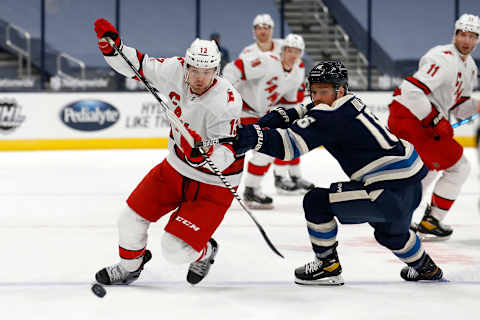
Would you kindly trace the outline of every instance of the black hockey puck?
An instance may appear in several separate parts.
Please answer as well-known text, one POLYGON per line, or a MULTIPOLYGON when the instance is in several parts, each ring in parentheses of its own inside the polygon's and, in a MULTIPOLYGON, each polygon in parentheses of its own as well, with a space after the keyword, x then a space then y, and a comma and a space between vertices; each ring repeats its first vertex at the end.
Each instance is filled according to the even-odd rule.
POLYGON ((96 283, 92 285, 91 289, 94 294, 98 297, 102 298, 106 295, 106 291, 104 287, 101 285, 96 283))

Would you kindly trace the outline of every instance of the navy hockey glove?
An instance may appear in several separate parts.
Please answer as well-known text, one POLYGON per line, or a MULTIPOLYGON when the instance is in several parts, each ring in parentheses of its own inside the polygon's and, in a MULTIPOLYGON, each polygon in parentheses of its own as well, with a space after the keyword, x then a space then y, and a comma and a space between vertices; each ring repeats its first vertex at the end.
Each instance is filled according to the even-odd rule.
POLYGON ((314 107, 313 102, 305 106, 302 104, 288 110, 282 107, 277 107, 273 109, 259 120, 258 123, 262 128, 280 128, 284 129, 288 128, 298 119, 303 118, 310 109, 314 107))
POLYGON ((236 153, 236 154, 240 155, 245 154, 248 150, 253 149, 257 151, 262 147, 263 143, 263 134, 262 130, 259 125, 255 124, 251 124, 253 125, 248 125, 238 128, 237 135, 237 140, 233 143, 233 147, 236 153))

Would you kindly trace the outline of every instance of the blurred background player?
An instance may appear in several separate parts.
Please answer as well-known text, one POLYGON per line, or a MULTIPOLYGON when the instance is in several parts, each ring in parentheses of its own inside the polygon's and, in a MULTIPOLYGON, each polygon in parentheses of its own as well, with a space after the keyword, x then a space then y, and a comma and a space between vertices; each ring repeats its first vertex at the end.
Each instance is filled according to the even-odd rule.
MULTIPOLYGON (((127 200, 128 205, 118 219, 120 263, 101 269, 96 275, 97 281, 103 284, 127 284, 137 280, 145 263, 151 259, 151 253, 146 248, 149 225, 173 210, 162 238, 162 252, 166 260, 178 264, 190 264, 186 280, 193 285, 199 282, 206 276, 218 250, 218 246, 212 235, 221 222, 233 199, 233 195, 210 169, 197 149, 193 149, 177 129, 172 126, 168 145, 169 155, 146 175, 127 200)), ((117 31, 111 23, 104 19, 98 19, 95 23, 95 30, 99 39, 98 44, 107 62, 113 69, 127 77, 135 77, 134 73, 118 53, 111 46, 108 40, 112 39, 149 83, 167 98, 168 108, 181 119, 194 139, 235 136, 241 109, 241 98, 229 82, 219 77, 220 54, 215 42, 196 39, 186 51, 185 57, 161 58, 151 58, 137 50, 123 44, 117 31)), ((237 157, 230 145, 216 145, 204 150, 223 173, 232 186, 238 186, 243 168, 243 157, 237 157)))
POLYGON ((238 130, 239 138, 234 148, 239 154, 250 148, 283 159, 291 159, 323 145, 328 152, 337 160, 350 181, 332 183, 329 188, 315 188, 304 195, 303 204, 307 226, 315 256, 315 260, 295 270, 295 282, 304 285, 343 285, 342 271, 337 252, 337 221, 348 224, 358 224, 368 222, 375 230, 374 235, 377 242, 389 249, 403 262, 407 264, 400 272, 401 277, 406 281, 441 280, 443 274, 426 252, 418 236, 409 229, 412 214, 421 201, 422 193, 421 181, 428 171, 412 144, 395 136, 368 110, 363 102, 348 91, 348 71, 340 61, 323 61, 313 68, 308 77, 313 104, 289 110, 276 109, 263 117, 262 122, 271 129, 262 129, 256 124, 248 125, 238 130))
POLYGON ((281 45, 282 39, 273 39, 272 36, 273 36, 274 22, 272 18, 269 14, 258 14, 253 21, 253 35, 256 42, 249 45, 242 50, 239 57, 241 57, 246 54, 264 52, 272 52, 279 56, 281 52, 281 45))
MULTIPOLYGON (((304 64, 301 60, 304 50, 304 42, 302 37, 295 34, 289 34, 282 43, 282 49, 280 57, 270 52, 252 52, 243 56, 226 66, 224 72, 224 77, 230 81, 241 94, 243 101, 242 124, 255 123, 273 107, 278 104, 294 106, 302 102, 304 97, 302 90, 299 94, 298 90, 305 78, 304 64)), ((270 156, 253 151, 252 157, 248 163, 247 171, 245 175, 245 184, 244 199, 250 208, 263 209, 273 209, 273 199, 264 194, 261 190, 261 183, 273 160, 270 156)), ((294 183, 287 184, 287 179, 282 176, 276 175, 275 179, 277 188, 286 192, 298 191, 299 187, 294 183)), ((293 175, 302 190, 313 189, 314 185, 302 179, 300 170, 297 164, 293 175)), ((288 176, 288 171, 283 174, 288 176)))
POLYGON ((449 121, 450 116, 456 119, 464 119, 474 114, 480 106, 479 101, 471 97, 474 83, 477 77, 478 71, 474 61, 470 55, 477 45, 480 32, 480 20, 476 15, 464 14, 456 21, 452 44, 437 46, 428 51, 420 60, 418 71, 412 76, 406 78, 394 92, 394 98, 389 107, 390 111, 388 125, 391 131, 399 137, 412 143, 415 147, 430 171, 423 183, 425 191, 441 170, 441 175, 434 186, 432 198, 418 227, 418 231, 422 237, 441 240, 449 238, 453 231, 451 227, 441 223, 459 194, 462 186, 465 182, 470 171, 470 165, 467 159, 463 154, 463 148, 454 138, 454 133, 449 121))
MULTIPOLYGON (((284 161, 275 158, 273 162, 274 166, 274 183, 278 194, 288 195, 301 194, 314 187, 313 184, 303 179, 300 166, 300 157, 289 161, 284 161)), ((272 52, 279 56, 281 55, 282 39, 273 39, 274 22, 272 18, 269 14, 258 14, 253 21, 253 32, 256 42, 244 48, 240 54, 240 58, 253 53, 254 55, 263 52, 272 52)), ((299 99, 304 96, 305 85, 303 81, 298 89, 299 99)))

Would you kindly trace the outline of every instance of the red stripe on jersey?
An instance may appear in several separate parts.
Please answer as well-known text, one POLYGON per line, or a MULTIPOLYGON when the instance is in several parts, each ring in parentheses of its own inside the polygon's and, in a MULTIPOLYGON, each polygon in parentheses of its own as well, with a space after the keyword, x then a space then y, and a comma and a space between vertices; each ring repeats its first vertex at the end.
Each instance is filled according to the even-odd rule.
POLYGON ((431 93, 431 90, 428 88, 429 87, 417 79, 413 77, 410 76, 405 79, 407 81, 408 81, 419 88, 427 95, 431 93))
POLYGON ((470 99, 470 97, 460 97, 456 102, 450 109, 452 109, 452 110, 456 108, 461 104, 470 99))
POLYGON ((126 259, 136 259, 144 255, 144 254, 146 250, 145 248, 138 250, 130 250, 119 247, 119 254, 121 258, 126 259))
POLYGON ((401 89, 397 88, 395 88, 393 92, 393 96, 396 96, 401 95, 401 89))
POLYGON ((279 165, 298 165, 300 162, 300 158, 298 157, 292 160, 287 160, 287 161, 275 158, 274 160, 274 164, 279 165))
POLYGON ((433 194, 432 197, 432 205, 437 207, 443 210, 448 211, 453 204, 455 200, 452 200, 446 199, 435 194, 433 194))
POLYGON ((139 67, 139 72, 142 77, 145 78, 143 70, 143 66, 144 54, 142 53, 138 50, 136 50, 137 56, 137 60, 138 58, 140 69, 139 67))
POLYGON ((265 175, 265 174, 268 170, 271 164, 269 164, 265 166, 258 166, 250 162, 248 162, 248 173, 250 173, 254 175, 261 176, 265 175))
POLYGON ((240 70, 241 74, 241 80, 246 80, 246 77, 244 67, 243 61, 241 59, 237 59, 236 61, 235 59, 234 65, 240 70))
POLYGON ((256 112, 254 108, 253 110, 252 106, 251 108, 243 99, 242 104, 242 110, 251 111, 256 112))

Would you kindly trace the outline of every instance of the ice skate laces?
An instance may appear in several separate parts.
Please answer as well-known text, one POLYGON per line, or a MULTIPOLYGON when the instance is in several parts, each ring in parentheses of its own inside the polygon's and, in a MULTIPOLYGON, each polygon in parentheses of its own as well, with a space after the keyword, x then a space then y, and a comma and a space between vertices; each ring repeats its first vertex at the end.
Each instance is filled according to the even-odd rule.
POLYGON ((305 265, 305 273, 308 274, 313 273, 317 271, 321 268, 322 262, 317 260, 313 260, 315 261, 310 262, 305 265))
POLYGON ((416 270, 415 268, 411 267, 409 267, 408 270, 407 277, 411 279, 414 279, 418 277, 419 275, 419 274, 416 270))
POLYGON ((192 263, 189 269, 191 271, 195 273, 200 276, 204 276, 206 273, 208 269, 208 267, 210 263, 210 259, 206 259, 204 260, 192 263))
POLYGON ((123 268, 120 264, 115 264, 115 265, 107 267, 106 268, 108 274, 111 282, 113 283, 113 282, 122 280, 126 279, 129 273, 128 271, 123 268))

